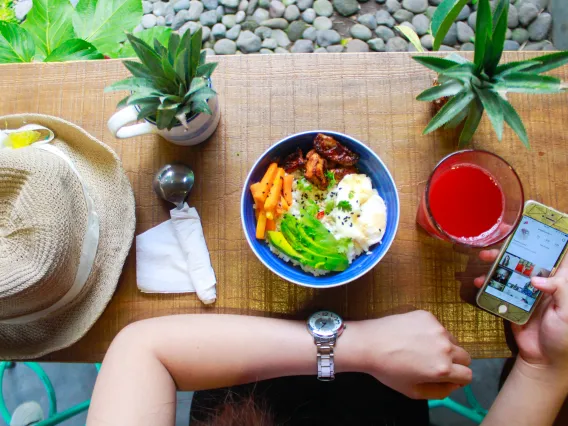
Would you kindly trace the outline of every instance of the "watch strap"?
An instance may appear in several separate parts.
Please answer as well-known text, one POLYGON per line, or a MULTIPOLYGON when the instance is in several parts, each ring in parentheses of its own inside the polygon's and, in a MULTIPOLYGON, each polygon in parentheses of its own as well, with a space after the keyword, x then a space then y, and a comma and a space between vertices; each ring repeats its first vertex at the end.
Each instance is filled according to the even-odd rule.
POLYGON ((334 371, 334 349, 335 339, 322 339, 316 338, 315 342, 317 349, 317 356, 318 378, 321 381, 331 381, 335 379, 334 371))

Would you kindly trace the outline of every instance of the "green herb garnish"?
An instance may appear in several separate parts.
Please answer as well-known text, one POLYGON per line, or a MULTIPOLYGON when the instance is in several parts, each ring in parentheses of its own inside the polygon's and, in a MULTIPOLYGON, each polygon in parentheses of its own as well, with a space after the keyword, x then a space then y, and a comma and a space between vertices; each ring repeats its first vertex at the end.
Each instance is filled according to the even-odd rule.
POLYGON ((325 175, 328 179, 329 181, 328 185, 328 189, 333 187, 337 184, 337 180, 335 178, 335 174, 332 172, 328 170, 329 171, 326 171, 325 175))
POLYGON ((328 216, 335 207, 335 202, 332 200, 328 200, 325 205, 324 212, 328 216))
POLYGON ((313 187, 305 178, 300 178, 297 183, 297 187, 300 191, 305 192, 307 192, 312 191, 313 187))
POLYGON ((353 199, 354 195, 354 191, 350 191, 348 195, 349 200, 350 199, 353 199))
POLYGON ((314 217, 318 214, 319 210, 319 208, 315 201, 307 199, 305 209, 308 214, 314 217))
POLYGON ((346 200, 342 200, 337 204, 337 208, 343 211, 347 212, 351 212, 352 210, 352 206, 350 202, 346 200))

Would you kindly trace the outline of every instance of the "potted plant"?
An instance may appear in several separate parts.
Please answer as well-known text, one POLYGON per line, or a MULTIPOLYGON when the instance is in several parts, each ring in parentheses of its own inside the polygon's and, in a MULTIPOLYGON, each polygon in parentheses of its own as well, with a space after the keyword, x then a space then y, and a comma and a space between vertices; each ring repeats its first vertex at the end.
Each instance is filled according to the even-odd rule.
POLYGON ((108 86, 104 91, 129 90, 131 94, 118 103, 118 107, 127 106, 111 117, 108 123, 109 129, 119 139, 151 133, 156 133, 175 144, 184 145, 193 145, 203 142, 214 132, 219 122, 220 114, 216 93, 212 88, 211 76, 218 63, 205 63, 206 53, 201 51, 202 32, 200 28, 192 36, 188 30, 182 37, 172 32, 164 45, 155 38, 152 46, 131 34, 127 35, 130 44, 140 62, 126 60, 122 62, 133 76, 108 86), (139 120, 144 120, 140 124, 126 125, 139 120))
POLYGON ((427 134, 441 127, 454 128, 464 122, 459 141, 460 147, 468 143, 478 127, 485 109, 500 141, 502 140, 504 121, 513 129, 525 146, 529 147, 528 135, 520 117, 507 99, 507 93, 549 94, 564 92, 567 87, 560 79, 550 76, 540 75, 568 62, 568 52, 559 52, 528 60, 508 63, 499 65, 504 46, 509 5, 509 0, 497 0, 493 14, 488 0, 479 0, 477 16, 474 59, 473 63, 456 54, 443 58, 432 56, 413 56, 415 60, 438 73, 438 77, 433 87, 422 92, 416 99, 423 101, 437 102, 441 107, 422 133, 427 134))

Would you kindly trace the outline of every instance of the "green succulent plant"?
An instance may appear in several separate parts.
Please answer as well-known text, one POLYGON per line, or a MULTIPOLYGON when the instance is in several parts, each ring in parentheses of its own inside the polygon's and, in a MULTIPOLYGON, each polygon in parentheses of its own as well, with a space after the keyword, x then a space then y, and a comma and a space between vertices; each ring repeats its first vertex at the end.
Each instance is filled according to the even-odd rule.
POLYGON ((154 38, 153 47, 131 34, 126 35, 140 62, 126 60, 122 62, 133 76, 115 83, 105 89, 105 91, 128 90, 132 93, 119 102, 118 106, 135 105, 139 108, 138 119, 148 119, 155 122, 159 129, 170 129, 179 124, 187 127, 187 121, 192 115, 200 113, 212 114, 207 101, 217 94, 210 86, 210 78, 218 63, 205 63, 206 53, 201 51, 202 33, 201 28, 192 35, 187 30, 182 37, 175 33, 171 33, 166 46, 154 38))
POLYGON ((465 121, 459 140, 460 147, 466 144, 470 141, 478 126, 485 110, 496 132, 498 139, 502 140, 504 121, 508 124, 518 136, 525 146, 529 147, 528 135, 520 117, 506 97, 507 93, 550 94, 563 92, 568 88, 560 79, 550 76, 540 75, 568 62, 568 52, 559 52, 528 60, 508 63, 499 65, 504 46, 509 5, 509 0, 498 0, 493 13, 488 0, 479 0, 477 15, 474 62, 455 54, 445 58, 429 56, 414 56, 413 59, 438 73, 438 85, 424 91, 416 99, 423 101, 433 101, 443 98, 450 98, 433 118, 422 133, 427 134, 441 127, 454 128, 465 121))
POLYGON ((12 0, 0 0, 0 21, 8 22, 13 23, 17 23, 15 12, 13 8, 13 4, 12 0))

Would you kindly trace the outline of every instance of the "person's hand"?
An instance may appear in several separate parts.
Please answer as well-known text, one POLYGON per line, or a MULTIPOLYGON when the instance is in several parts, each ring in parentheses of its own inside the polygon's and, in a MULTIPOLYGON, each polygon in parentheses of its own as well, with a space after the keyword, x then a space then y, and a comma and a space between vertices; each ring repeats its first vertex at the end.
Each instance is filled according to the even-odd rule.
POLYGON ((415 311, 410 313, 359 322, 366 349, 366 371, 388 386, 414 399, 443 399, 453 391, 469 383, 472 378, 472 372, 468 367, 471 361, 470 355, 458 345, 455 339, 437 320, 433 315, 425 311, 415 311))
MULTIPOLYGON (((527 324, 520 326, 513 323, 512 328, 519 350, 519 355, 522 361, 533 367, 551 369, 557 374, 562 374, 565 378, 568 373, 568 257, 566 257, 557 270, 555 276, 550 278, 534 277, 530 280, 533 286, 544 293, 527 324)), ((499 254, 499 250, 486 250, 480 252, 480 258, 487 262, 494 262, 499 254)), ((483 284, 486 277, 482 276, 474 279, 474 283, 479 289, 483 284)))

